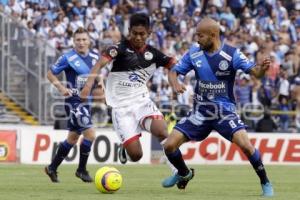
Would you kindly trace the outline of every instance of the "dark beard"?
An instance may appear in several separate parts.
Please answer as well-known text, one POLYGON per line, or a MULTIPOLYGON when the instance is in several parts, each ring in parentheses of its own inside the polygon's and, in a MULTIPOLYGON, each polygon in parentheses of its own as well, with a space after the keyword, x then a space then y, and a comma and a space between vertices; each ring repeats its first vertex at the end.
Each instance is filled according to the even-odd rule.
POLYGON ((201 49, 207 52, 211 52, 209 51, 213 48, 213 44, 210 40, 206 46, 202 46, 198 41, 199 46, 200 44, 201 49))

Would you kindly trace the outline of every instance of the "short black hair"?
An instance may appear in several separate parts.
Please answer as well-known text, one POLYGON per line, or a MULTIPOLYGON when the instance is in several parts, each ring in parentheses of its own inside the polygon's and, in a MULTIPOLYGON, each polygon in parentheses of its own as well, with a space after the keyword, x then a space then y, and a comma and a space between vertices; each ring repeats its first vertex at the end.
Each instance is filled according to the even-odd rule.
POLYGON ((132 28, 134 26, 143 26, 147 28, 150 28, 150 20, 148 15, 143 13, 137 13, 133 14, 130 18, 130 28, 132 28))
POLYGON ((73 34, 73 36, 74 38, 76 34, 80 34, 85 33, 89 35, 89 32, 85 29, 83 27, 79 27, 73 34))

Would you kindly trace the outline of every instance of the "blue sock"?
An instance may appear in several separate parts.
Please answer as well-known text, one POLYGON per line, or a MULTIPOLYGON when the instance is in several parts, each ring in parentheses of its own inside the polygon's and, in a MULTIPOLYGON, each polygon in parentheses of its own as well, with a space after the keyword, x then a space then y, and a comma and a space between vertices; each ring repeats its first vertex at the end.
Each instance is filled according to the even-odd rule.
POLYGON ((269 182, 264 166, 262 162, 259 150, 255 149, 255 152, 248 158, 251 164, 255 170, 260 179, 261 184, 265 184, 265 183, 269 182))
POLYGON ((175 152, 168 154, 166 154, 166 155, 168 159, 174 166, 178 171, 178 175, 182 176, 186 176, 189 172, 189 170, 184 161, 182 157, 181 151, 178 148, 175 152))
POLYGON ((56 171, 59 165, 61 164, 65 157, 66 157, 73 146, 73 145, 68 143, 66 139, 64 142, 61 142, 58 148, 57 152, 52 161, 50 165, 49 166, 50 169, 56 171))
POLYGON ((80 152, 79 165, 77 170, 80 171, 86 171, 86 166, 89 155, 91 148, 92 145, 92 141, 85 139, 84 139, 81 144, 80 147, 80 152))

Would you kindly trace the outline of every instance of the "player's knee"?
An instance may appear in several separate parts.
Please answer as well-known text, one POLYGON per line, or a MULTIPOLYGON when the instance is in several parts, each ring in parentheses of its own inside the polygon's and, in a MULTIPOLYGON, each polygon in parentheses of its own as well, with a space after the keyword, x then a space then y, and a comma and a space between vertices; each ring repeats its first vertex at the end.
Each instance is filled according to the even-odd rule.
POLYGON ((165 145, 163 145, 165 153, 168 154, 175 152, 177 148, 172 142, 166 141, 167 142, 163 144, 165 145))
POLYGON ((160 142, 164 140, 168 137, 168 132, 166 131, 161 131, 161 133, 157 135, 157 139, 158 138, 160 142))
POLYGON ((128 155, 130 156, 130 160, 134 162, 137 162, 138 161, 142 158, 143 154, 142 152, 135 152, 134 154, 128 155))
POLYGON ((79 138, 67 138, 67 142, 72 145, 75 145, 77 143, 78 139, 79 138))
POLYGON ((84 138, 92 142, 95 140, 95 135, 91 135, 87 137, 84 138))
POLYGON ((243 144, 241 145, 240 146, 241 150, 244 152, 247 157, 249 157, 254 153, 255 149, 251 144, 243 144))

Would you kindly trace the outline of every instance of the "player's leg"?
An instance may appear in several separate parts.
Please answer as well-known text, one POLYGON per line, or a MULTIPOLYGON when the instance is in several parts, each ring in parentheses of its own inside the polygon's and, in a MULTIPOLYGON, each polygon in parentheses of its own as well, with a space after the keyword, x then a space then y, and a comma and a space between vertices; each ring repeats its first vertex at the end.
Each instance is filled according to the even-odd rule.
POLYGON ((93 180, 90 176, 86 168, 87 163, 91 148, 93 142, 95 138, 95 132, 93 128, 88 128, 82 132, 84 137, 80 145, 80 149, 79 164, 77 169, 75 175, 83 181, 86 182, 92 182, 93 180))
MULTIPOLYGON (((167 125, 162 114, 159 111, 159 113, 151 115, 146 117, 142 120, 141 125, 142 129, 143 129, 155 136, 159 141, 163 148, 164 143, 165 143, 168 136, 167 125)), ((174 176, 177 172, 177 170, 171 162, 167 159, 167 164, 171 169, 173 175, 174 173, 174 176)))
POLYGON ((135 162, 139 161, 142 157, 143 154, 141 144, 139 140, 139 138, 141 135, 141 131, 139 127, 138 122, 135 117, 134 113, 131 110, 131 108, 120 108, 116 109, 112 109, 112 119, 114 128, 120 139, 122 143, 119 148, 118 153, 119 159, 122 164, 124 164, 129 160, 135 162))
POLYGON ((172 187, 176 184, 179 189, 185 189, 185 188, 188 183, 194 176, 194 169, 188 169, 183 159, 181 152, 179 148, 182 144, 188 141, 188 139, 179 131, 175 129, 173 129, 172 133, 169 135, 164 145, 164 150, 169 161, 175 166, 178 171, 176 174, 167 178, 162 182, 162 186, 168 188, 168 187, 172 187))
MULTIPOLYGON (((163 119, 163 115, 155 115, 147 117, 143 120, 143 125, 145 130, 152 133, 155 137, 157 137, 160 142, 162 145, 167 158, 171 165, 171 170, 176 172, 172 174, 174 174, 178 173, 180 175, 184 176, 188 174, 189 173, 189 169, 188 168, 183 161, 181 153, 178 147, 183 143, 186 141, 184 137, 180 138, 181 144, 176 144, 174 145, 170 143, 174 140, 169 139, 168 143, 167 144, 167 139, 169 135, 167 132, 167 127, 166 123, 163 119), (174 150, 169 148, 175 148, 174 150)), ((176 135, 176 130, 175 133, 172 133, 171 139, 172 139, 174 134, 176 135)))
POLYGON ((46 166, 45 169, 46 174, 49 176, 52 182, 59 182, 58 178, 57 177, 57 169, 64 159, 68 154, 73 146, 77 143, 79 136, 78 132, 70 131, 66 140, 60 143, 57 151, 50 165, 46 166))
POLYGON ((219 120, 215 120, 214 125, 215 130, 219 132, 223 137, 239 146, 248 158, 250 162, 260 179, 262 185, 263 191, 263 196, 273 196, 273 190, 272 186, 269 181, 263 164, 260 156, 260 152, 256 149, 254 147, 251 143, 246 132, 244 123, 240 120, 236 113, 227 111, 223 111, 222 116, 219 120))
POLYGON ((142 158, 143 154, 142 147, 139 138, 142 135, 140 134, 139 134, 135 136, 131 138, 130 138, 122 144, 122 147, 119 147, 124 149, 122 153, 123 153, 127 154, 125 155, 127 159, 133 162, 137 162, 138 161, 142 158))
POLYGON ((273 196, 273 189, 271 184, 267 176, 267 175, 263 162, 262 162, 260 153, 258 149, 255 149, 253 145, 251 144, 246 131, 244 130, 246 129, 241 129, 239 130, 233 134, 232 142, 238 145, 248 158, 255 171, 259 178, 262 188, 264 197, 265 196, 273 196))
POLYGON ((162 182, 163 187, 172 187, 176 182, 178 189, 184 189, 189 181, 193 178, 194 174, 194 169, 189 170, 186 165, 182 157, 179 147, 184 143, 191 140, 200 141, 204 139, 208 136, 211 131, 211 125, 205 121, 205 118, 199 118, 197 113, 190 113, 192 114, 188 117, 183 118, 177 123, 172 132, 168 137, 164 145, 164 149, 167 156, 171 163, 178 169, 178 173, 174 176, 172 176, 166 179, 162 182))

